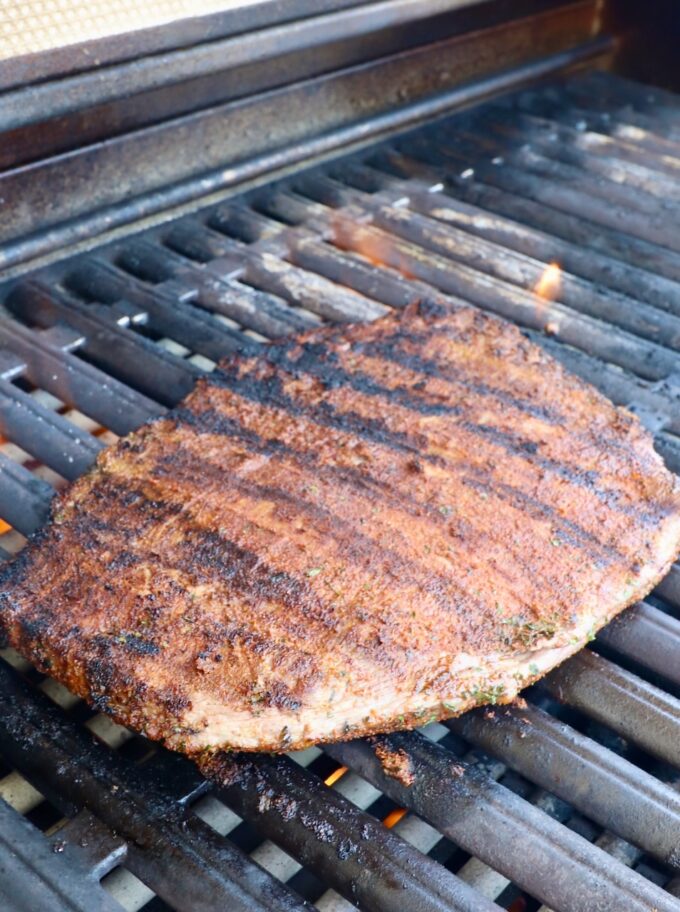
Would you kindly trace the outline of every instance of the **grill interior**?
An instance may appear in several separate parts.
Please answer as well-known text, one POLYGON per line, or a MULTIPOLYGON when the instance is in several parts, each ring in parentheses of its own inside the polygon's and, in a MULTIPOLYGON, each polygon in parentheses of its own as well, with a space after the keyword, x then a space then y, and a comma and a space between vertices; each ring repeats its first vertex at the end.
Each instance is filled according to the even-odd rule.
MULTIPOLYGON (((498 100, 339 160, 22 277, 3 287, 0 332, 0 514, 6 523, 0 544, 11 555, 45 519, 52 490, 83 473, 103 446, 179 401, 220 357, 323 321, 365 320, 424 297, 479 306, 516 322, 534 340, 613 400, 638 412, 671 468, 680 472, 680 108, 674 96, 601 73, 591 73, 498 100), (541 304, 531 290, 553 260, 563 269, 557 301, 541 304)), ((243 760, 243 782, 217 791, 203 782, 191 764, 110 723, 6 649, 0 664, 0 797, 0 857, 13 859, 8 902, 22 908, 105 910, 302 909, 306 901, 327 912, 350 908, 548 912, 680 910, 680 665, 680 573, 676 567, 653 595, 605 629, 592 645, 527 692, 527 705, 482 710, 390 740, 410 755, 417 779, 410 789, 385 776, 371 749, 360 741, 289 756, 243 760)))

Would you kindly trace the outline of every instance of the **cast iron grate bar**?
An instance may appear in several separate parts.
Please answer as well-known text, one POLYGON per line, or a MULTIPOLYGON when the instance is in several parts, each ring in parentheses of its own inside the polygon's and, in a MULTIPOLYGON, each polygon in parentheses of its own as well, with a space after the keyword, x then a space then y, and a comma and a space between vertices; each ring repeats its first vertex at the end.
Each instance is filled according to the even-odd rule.
POLYGON ((30 912, 41 909, 59 912, 122 912, 122 907, 108 896, 71 846, 50 843, 42 837, 28 821, 0 799, 0 894, 9 909, 30 912), (55 854, 54 845, 60 849, 55 854))
POLYGON ((387 171, 404 177, 437 175, 432 184, 441 184, 445 178, 447 188, 454 196, 488 211, 519 220, 532 229, 543 231, 559 240, 566 240, 588 251, 646 270, 652 276, 657 275, 676 281, 680 278, 680 259, 670 251, 646 242, 633 235, 599 225, 585 218, 581 212, 575 215, 556 208, 555 200, 537 201, 528 195, 505 188, 501 175, 504 162, 494 155, 489 165, 481 166, 475 161, 475 168, 469 167, 468 159, 464 163, 430 162, 427 157, 418 158, 418 144, 412 144, 401 149, 389 148, 377 151, 374 161, 385 164, 387 171))
POLYGON ((195 770, 179 770, 180 786, 173 782, 179 772, 166 769, 161 777, 166 789, 159 795, 152 768, 129 768, 119 758, 97 745, 84 729, 75 727, 62 718, 59 710, 23 683, 7 664, 0 663, 2 712, 0 738, 4 755, 68 815, 72 805, 89 807, 101 820, 126 837, 128 848, 126 863, 133 873, 138 870, 153 889, 181 910, 212 909, 217 901, 234 910, 303 910, 306 905, 254 864, 241 851, 212 832, 208 826, 193 816, 183 818, 181 803, 169 801, 167 794, 174 784, 190 794, 200 787, 200 778, 195 770), (42 757, 50 757, 50 763, 44 763, 42 757))
MULTIPOLYGON (((29 456, 24 466, 0 450, 0 516, 26 536, 45 519, 53 487, 32 472, 37 462, 55 473, 54 482, 75 477, 91 464, 103 442, 40 397, 43 391, 118 435, 176 404, 219 358, 326 320, 368 319, 431 296, 454 308, 474 304, 516 321, 530 337, 617 402, 632 407, 655 434, 658 447, 673 468, 680 471, 680 305, 679 207, 673 177, 680 161, 678 102, 600 74, 525 93, 431 125, 402 138, 32 274, 7 286, 0 322, 0 432, 29 456), (561 264, 561 287, 554 302, 538 302, 532 289, 551 260, 561 264)), ((347 774, 367 796, 384 794, 430 823, 409 815, 391 832, 354 806, 311 773, 288 760, 234 760, 236 779, 215 794, 269 840, 258 850, 263 859, 283 848, 291 857, 277 869, 290 877, 301 866, 363 909, 397 909, 393 883, 408 891, 412 909, 498 909, 426 854, 445 837, 474 857, 451 868, 504 904, 521 891, 558 911, 577 912, 597 900, 603 910, 676 909, 680 809, 676 791, 680 714, 676 647, 680 641, 680 570, 675 569, 654 597, 603 630, 594 647, 576 656, 529 693, 527 707, 475 712, 432 733, 442 744, 413 733, 388 739, 410 756, 419 776, 410 790, 385 777, 369 744, 331 746, 326 753, 362 775, 347 774), (420 852, 395 836, 413 830, 420 852), (468 753, 470 743, 498 759, 468 753)), ((3 664, 1 753, 68 817, 84 806, 125 838, 126 865, 176 909, 208 907, 208 892, 237 908, 299 908, 301 901, 227 840, 217 839, 190 809, 205 787, 189 763, 158 751, 138 767, 91 739, 68 713, 54 708, 3 664), (267 885, 268 906, 252 884, 267 885), (104 781, 116 782, 116 795, 105 792, 104 781)), ((82 810, 63 831, 79 832, 82 810)))

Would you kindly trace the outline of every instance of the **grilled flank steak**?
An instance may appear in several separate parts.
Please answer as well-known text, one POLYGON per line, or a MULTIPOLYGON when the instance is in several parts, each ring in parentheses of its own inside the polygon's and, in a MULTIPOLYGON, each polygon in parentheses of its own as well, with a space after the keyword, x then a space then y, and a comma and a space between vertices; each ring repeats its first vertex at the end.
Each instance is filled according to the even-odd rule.
POLYGON ((11 643, 45 671, 122 723, 189 754, 220 747, 274 751, 423 724, 485 703, 502 702, 583 645, 613 615, 648 592, 676 556, 680 539, 680 492, 637 420, 573 377, 511 326, 470 308, 448 313, 425 307, 369 324, 323 328, 264 349, 258 356, 228 359, 170 414, 145 426, 100 455, 95 468, 57 499, 50 525, 22 553, 0 580, 2 622, 11 643))

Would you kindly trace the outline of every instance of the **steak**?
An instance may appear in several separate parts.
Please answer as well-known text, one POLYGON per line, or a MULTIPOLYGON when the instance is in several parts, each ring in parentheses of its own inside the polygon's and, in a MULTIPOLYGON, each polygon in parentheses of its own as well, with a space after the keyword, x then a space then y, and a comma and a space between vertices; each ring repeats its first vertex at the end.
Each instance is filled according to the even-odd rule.
POLYGON ((667 570, 680 546, 680 491, 637 419, 567 372, 512 326, 469 307, 451 311, 423 304, 369 324, 321 328, 224 362, 176 408, 101 453, 93 470, 56 498, 49 527, 37 534, 0 579, 0 622, 9 642, 41 669, 124 724, 189 755, 221 749, 281 751, 365 734, 412 728, 487 703, 508 702, 519 690, 580 648, 615 614, 647 593, 667 570))

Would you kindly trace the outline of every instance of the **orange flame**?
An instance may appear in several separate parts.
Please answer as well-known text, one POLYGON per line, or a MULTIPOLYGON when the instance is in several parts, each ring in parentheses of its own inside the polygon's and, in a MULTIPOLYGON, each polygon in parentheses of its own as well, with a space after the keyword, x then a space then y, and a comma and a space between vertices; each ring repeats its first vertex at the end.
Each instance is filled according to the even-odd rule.
POLYGON ((557 262, 553 261, 546 267, 538 281, 534 287, 533 292, 543 301, 552 301, 556 299, 560 291, 561 285, 561 270, 560 266, 557 262))
MULTIPOLYGON (((4 534, 12 530, 12 526, 2 519, 0 519, 0 535, 4 534)), ((2 436, 0 436, 0 446, 5 444, 8 441, 2 436)))
POLYGON ((346 766, 340 766, 333 772, 324 780, 325 784, 330 787, 335 784, 338 780, 344 776, 348 769, 346 766))
MULTIPOLYGON (((560 265, 554 261, 545 268, 533 290, 537 300, 536 312, 540 320, 547 315, 550 302, 556 300, 560 292, 562 280, 562 275, 560 265)), ((558 333, 559 327, 555 321, 550 321, 545 324, 544 331, 553 334, 558 333)))
POLYGON ((407 813, 407 809, 403 808, 397 808, 390 812, 383 821, 384 826, 388 828, 394 827, 407 813))
POLYGON ((332 220, 333 242, 342 249, 353 251, 376 267, 387 267, 396 270, 404 279, 410 279, 414 277, 408 266, 406 255, 400 250, 394 240, 385 232, 369 224, 350 222, 344 214, 339 214, 332 220))

